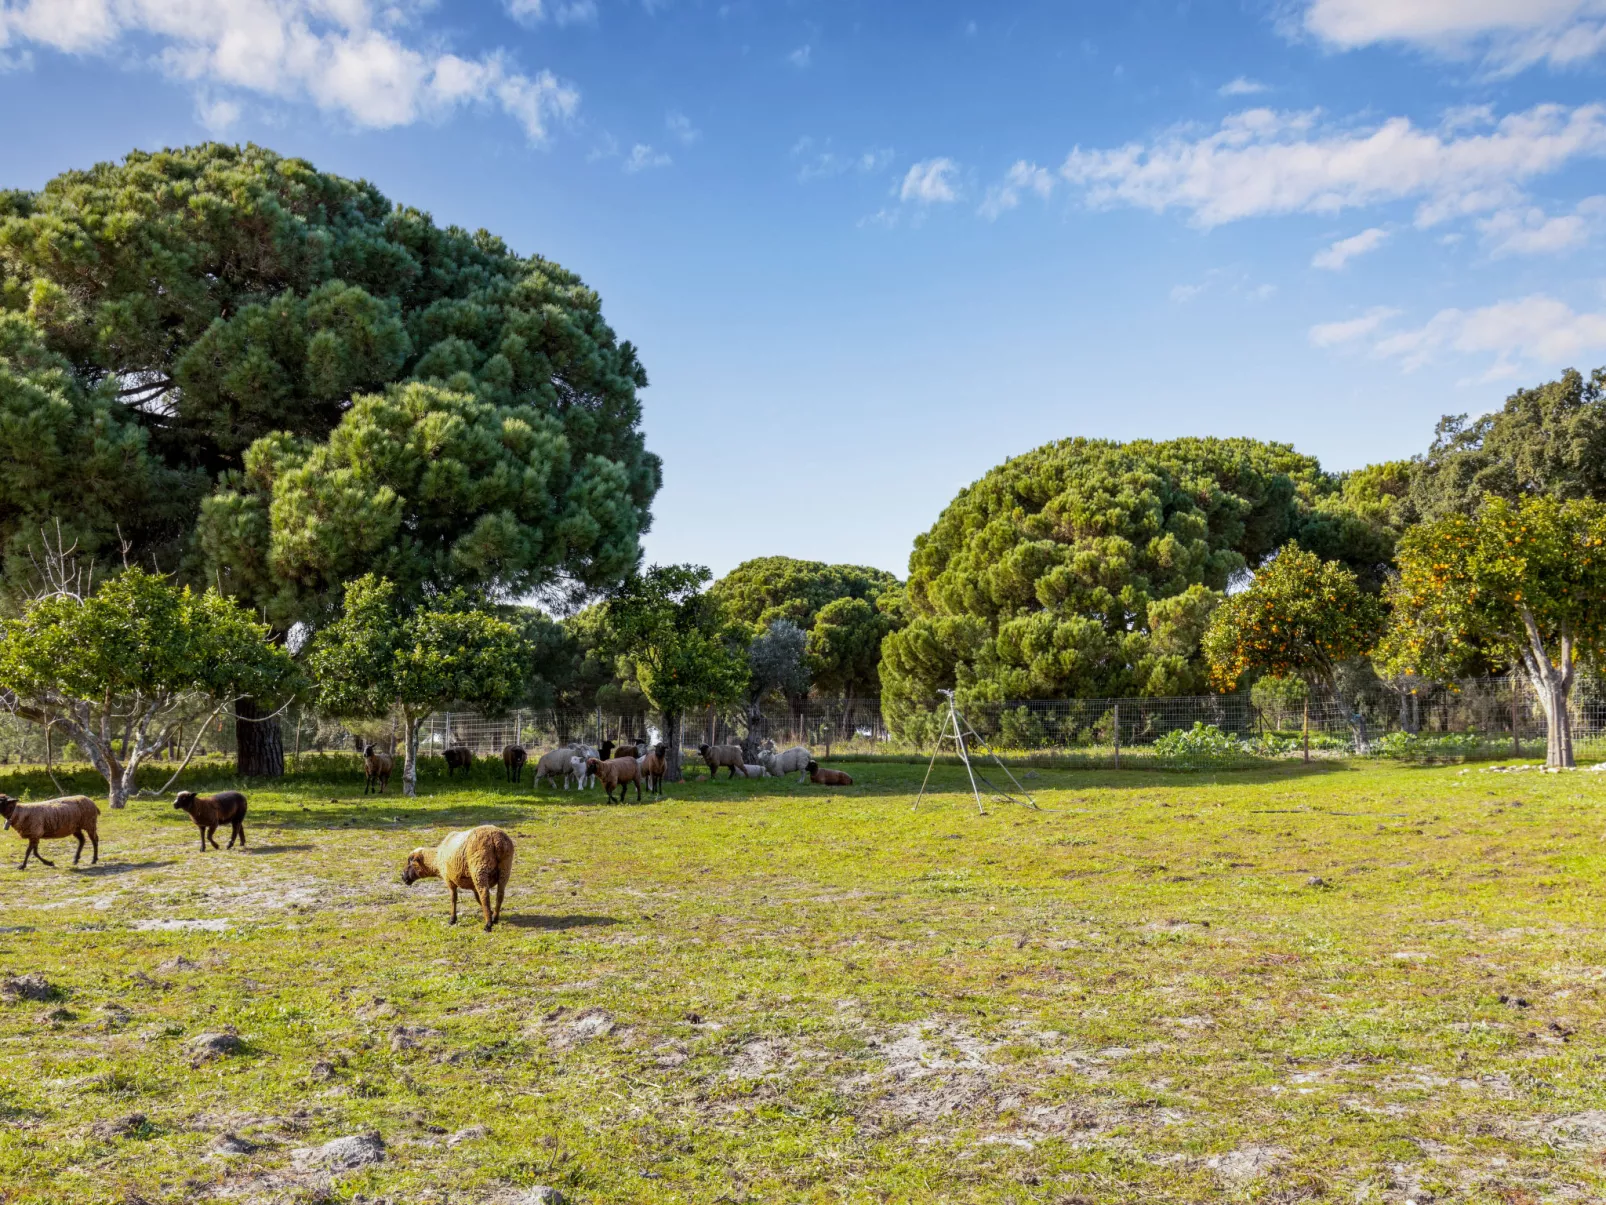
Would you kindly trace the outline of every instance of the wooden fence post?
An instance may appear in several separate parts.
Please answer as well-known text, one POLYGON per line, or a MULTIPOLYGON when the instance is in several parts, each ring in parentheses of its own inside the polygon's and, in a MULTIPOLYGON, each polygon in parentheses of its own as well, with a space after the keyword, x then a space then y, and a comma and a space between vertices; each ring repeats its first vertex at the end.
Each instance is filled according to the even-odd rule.
POLYGON ((1513 754, 1514 758, 1521 758, 1520 734, 1519 701, 1520 682, 1514 672, 1511 676, 1512 692, 1512 702, 1511 707, 1513 754))
POLYGON ((1308 696, 1304 701, 1303 712, 1303 761, 1308 764, 1310 760, 1310 730, 1309 715, 1310 709, 1308 696))
POLYGON ((1120 770, 1120 746, 1121 742, 1120 719, 1120 706, 1118 702, 1114 705, 1113 714, 1114 748, 1114 769, 1120 770))

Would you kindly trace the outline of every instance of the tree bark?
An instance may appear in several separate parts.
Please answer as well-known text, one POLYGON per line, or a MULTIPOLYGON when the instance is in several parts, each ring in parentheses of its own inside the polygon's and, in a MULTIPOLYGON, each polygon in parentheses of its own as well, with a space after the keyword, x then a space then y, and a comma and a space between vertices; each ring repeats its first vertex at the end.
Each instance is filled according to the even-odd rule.
POLYGON ((1569 706, 1570 690, 1575 676, 1574 653, 1571 633, 1564 627, 1560 635, 1559 663, 1552 661, 1546 649, 1536 621, 1529 610, 1524 606, 1522 615, 1529 643, 1523 654, 1524 665, 1546 717, 1547 737, 1546 769, 1573 769, 1575 765, 1569 706))
POLYGON ((403 778, 403 794, 407 797, 415 797, 417 793, 416 788, 418 749, 418 730, 426 715, 415 716, 404 712, 405 742, 405 754, 403 778))
POLYGON ((666 756, 665 779, 671 782, 683 782, 682 759, 682 716, 677 711, 663 714, 665 731, 663 740, 667 747, 666 756))
POLYGON ((281 777, 285 774, 283 736, 279 718, 263 711, 257 701, 251 698, 241 698, 236 705, 237 773, 243 777, 281 777))

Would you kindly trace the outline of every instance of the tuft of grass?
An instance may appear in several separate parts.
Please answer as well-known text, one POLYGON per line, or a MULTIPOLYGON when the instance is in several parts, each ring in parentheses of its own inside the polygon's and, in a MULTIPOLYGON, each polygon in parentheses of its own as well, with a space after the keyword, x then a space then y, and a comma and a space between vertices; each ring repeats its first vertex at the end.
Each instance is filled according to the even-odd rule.
MULTIPOLYGON (((939 765, 934 796, 911 808, 925 764, 857 763, 854 788, 834 792, 785 780, 684 783, 645 807, 502 783, 499 766, 453 784, 427 773, 419 799, 362 797, 357 770, 327 763, 275 784, 252 784, 247 851, 197 853, 192 823, 164 797, 104 815, 100 866, 16 871, 23 844, 0 835, 0 978, 42 973, 57 997, 0 1004, 0 1202, 505 1200, 542 1183, 578 1202, 1066 1202, 1599 1200, 1606 1196, 1600 818, 1606 775, 1526 775, 1333 763, 1218 774, 1038 771, 1028 783, 1044 810, 993 802, 978 816, 962 771, 939 765), (480 822, 506 827, 519 847, 501 929, 483 935, 469 899, 454 930, 440 883, 400 884, 406 851, 480 822), (370 1130, 384 1138, 385 1161, 332 1175, 292 1153, 370 1130), (239 1047, 211 1056, 194 1039, 232 1029, 239 1047)), ((215 765, 186 776, 197 790, 238 784, 215 765)))

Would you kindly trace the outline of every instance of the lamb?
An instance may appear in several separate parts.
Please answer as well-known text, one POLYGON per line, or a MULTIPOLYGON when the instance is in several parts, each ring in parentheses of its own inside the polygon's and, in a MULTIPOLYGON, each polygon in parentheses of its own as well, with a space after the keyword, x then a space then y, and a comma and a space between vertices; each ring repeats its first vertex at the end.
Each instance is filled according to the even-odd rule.
POLYGON ((522 783, 522 771, 528 758, 528 752, 520 745, 509 745, 502 750, 502 757, 508 782, 522 783))
POLYGON ((818 785, 837 786, 847 786, 853 784, 853 779, 847 774, 840 771, 820 768, 817 762, 811 760, 806 767, 810 781, 818 785))
POLYGON ((378 753, 373 745, 369 744, 364 749, 363 760, 365 775, 365 797, 373 788, 375 793, 383 794, 391 775, 394 758, 388 754, 378 753))
POLYGON ((450 778, 455 770, 461 769, 465 774, 472 775, 473 754, 468 748, 449 748, 444 751, 444 756, 448 778, 450 778))
POLYGON ((53 868, 55 863, 44 858, 38 848, 40 841, 76 837, 78 842, 73 862, 76 867, 79 863, 86 836, 93 844, 92 865, 98 863, 98 841, 97 824, 99 812, 94 802, 85 796, 69 796, 34 804, 24 804, 12 796, 0 794, 0 817, 4 817, 4 827, 14 829, 28 844, 20 869, 25 869, 31 856, 53 868))
POLYGON ((583 775, 575 773, 573 764, 577 756, 573 747, 566 746, 544 753, 534 765, 534 785, 539 788, 544 778, 555 778, 565 786, 569 777, 581 778, 583 775))
POLYGON ((807 747, 799 745, 778 753, 771 749, 761 751, 758 755, 758 760, 769 775, 776 777, 782 777, 791 773, 799 773, 801 782, 811 759, 811 755, 807 747))
POLYGON ((641 771, 650 792, 662 795, 664 778, 667 771, 667 745, 658 743, 641 761, 641 771))
POLYGON ((201 834, 201 852, 206 852, 209 840, 214 849, 219 848, 215 840, 215 832, 220 825, 227 824, 231 826, 231 835, 227 848, 232 849, 237 839, 243 849, 247 845, 243 825, 247 810, 247 797, 238 791, 225 791, 210 795, 199 795, 190 791, 183 791, 177 795, 174 808, 188 813, 197 825, 201 834))
POLYGON ((472 890, 482 910, 485 932, 490 932, 500 918, 504 892, 510 880, 515 853, 513 839, 499 827, 483 825, 473 829, 449 834, 435 849, 417 848, 409 856, 402 877, 403 884, 410 886, 419 879, 439 877, 447 883, 451 894, 451 925, 458 921, 458 890, 464 888, 472 890), (494 909, 490 896, 495 888, 494 909))
POLYGON ((736 776, 738 768, 745 767, 745 758, 740 745, 722 745, 710 746, 705 744, 698 747, 700 754, 709 766, 711 779, 717 777, 718 768, 728 768, 732 779, 736 776))
POLYGON ((600 780, 606 789, 608 802, 615 802, 611 793, 617 786, 620 791, 619 803, 625 802, 625 787, 634 782, 637 793, 637 801, 641 801, 641 772, 639 759, 627 757, 603 761, 597 758, 588 759, 586 768, 600 780))
POLYGON ((747 764, 743 766, 744 776, 750 778, 762 778, 766 776, 766 771, 762 765, 747 764))

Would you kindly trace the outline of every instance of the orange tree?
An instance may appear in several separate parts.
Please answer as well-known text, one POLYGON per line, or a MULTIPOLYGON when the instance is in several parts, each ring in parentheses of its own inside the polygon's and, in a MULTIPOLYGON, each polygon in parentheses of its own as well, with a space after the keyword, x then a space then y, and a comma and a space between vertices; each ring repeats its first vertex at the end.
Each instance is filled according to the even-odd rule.
MULTIPOLYGON (((1254 675, 1301 678, 1315 691, 1337 696, 1337 668, 1345 661, 1369 653, 1382 631, 1384 608, 1377 596, 1364 589, 1355 573, 1338 562, 1326 561, 1290 542, 1257 573, 1250 587, 1229 597, 1213 612, 1202 643, 1213 683, 1223 690, 1234 690, 1244 677, 1254 675)), ((1357 741, 1364 743, 1364 731, 1356 724, 1357 741)))
POLYGON ((1395 591, 1395 624, 1388 637, 1396 661, 1416 660, 1425 672, 1441 662, 1463 662, 1479 655, 1490 664, 1509 664, 1524 674, 1534 688, 1547 720, 1547 767, 1566 768, 1575 765, 1568 703, 1579 659, 1598 659, 1606 645, 1606 506, 1594 501, 1532 498, 1515 503, 1499 498, 1487 501, 1474 516, 1452 515, 1408 531, 1398 549, 1400 576, 1395 591))

